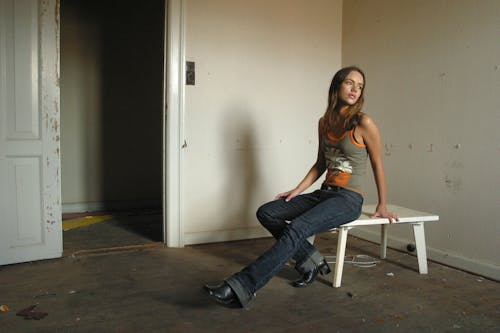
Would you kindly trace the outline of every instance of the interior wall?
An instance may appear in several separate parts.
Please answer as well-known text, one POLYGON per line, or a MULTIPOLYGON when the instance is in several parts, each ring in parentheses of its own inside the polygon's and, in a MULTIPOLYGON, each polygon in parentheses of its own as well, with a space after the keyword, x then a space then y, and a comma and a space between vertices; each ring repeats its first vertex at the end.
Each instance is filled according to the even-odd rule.
MULTIPOLYGON (((473 1, 445 1, 351 0, 344 2, 342 58, 343 65, 358 64, 366 71, 367 83, 365 111, 373 116, 381 128, 384 144, 384 159, 388 180, 389 201, 416 209, 432 212, 440 215, 440 222, 425 225, 429 255, 431 259, 495 278, 500 279, 500 253, 497 248, 500 237, 499 219, 500 157, 500 133, 497 128, 500 123, 500 44, 498 40, 500 33, 500 2, 495 0, 473 1)), ((413 240, 409 227, 395 226, 390 228, 393 246, 402 247, 413 240)), ((368 201, 376 202, 375 189, 371 180, 368 201)), ((365 230, 359 234, 378 240, 373 229, 365 230)))
POLYGON ((338 70, 341 62, 341 21, 342 1, 258 0, 254 1, 238 0, 190 0, 185 2, 186 51, 187 61, 195 61, 196 85, 186 86, 184 124, 185 143, 183 151, 183 201, 182 218, 186 244, 240 239, 268 235, 258 222, 255 213, 259 205, 274 198, 276 194, 295 187, 315 161, 317 150, 317 121, 326 108, 328 87, 333 74, 338 70))
POLYGON ((163 45, 164 23, 164 0, 140 2, 130 0, 117 2, 90 0, 61 0, 61 143, 63 211, 77 211, 124 208, 155 205, 161 208, 162 164, 163 45))

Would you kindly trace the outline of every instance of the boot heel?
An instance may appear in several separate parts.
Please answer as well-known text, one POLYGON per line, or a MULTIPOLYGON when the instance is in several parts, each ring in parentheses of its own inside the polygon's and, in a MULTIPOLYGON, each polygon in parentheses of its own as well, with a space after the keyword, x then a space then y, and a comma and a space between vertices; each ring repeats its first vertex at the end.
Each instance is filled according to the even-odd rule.
POLYGON ((322 275, 326 275, 330 273, 331 271, 331 270, 327 262, 324 260, 319 267, 320 274, 322 275))

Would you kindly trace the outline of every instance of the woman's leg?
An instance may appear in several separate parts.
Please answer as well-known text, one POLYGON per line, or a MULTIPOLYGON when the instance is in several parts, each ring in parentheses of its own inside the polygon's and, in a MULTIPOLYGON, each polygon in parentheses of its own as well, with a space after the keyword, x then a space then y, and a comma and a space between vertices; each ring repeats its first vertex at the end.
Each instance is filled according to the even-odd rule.
MULTIPOLYGON (((279 239, 288 225, 290 221, 301 215, 321 202, 321 191, 315 191, 315 192, 297 196, 287 203, 284 199, 274 200, 263 205, 258 209, 256 214, 259 221, 273 236, 275 239, 279 239)), ((305 264, 302 263, 307 262, 307 258, 313 257, 320 262, 323 258, 306 239, 297 250, 293 257, 297 264, 296 268, 301 274, 312 268, 305 264)))
POLYGON ((241 304, 244 306, 251 300, 255 292, 269 281, 296 252, 308 237, 317 233, 337 227, 345 223, 355 220, 360 215, 363 200, 362 196, 357 193, 342 189, 337 192, 322 192, 320 202, 315 206, 295 219, 286 227, 281 236, 273 246, 251 264, 229 278, 226 281, 236 294, 241 304))

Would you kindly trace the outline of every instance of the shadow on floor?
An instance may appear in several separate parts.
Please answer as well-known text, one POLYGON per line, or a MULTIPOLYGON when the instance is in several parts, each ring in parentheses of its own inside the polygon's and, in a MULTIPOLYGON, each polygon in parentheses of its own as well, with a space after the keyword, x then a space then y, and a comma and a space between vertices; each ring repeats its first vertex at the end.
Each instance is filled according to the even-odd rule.
MULTIPOLYGON (((162 242, 163 238, 162 210, 136 210, 134 211, 105 213, 111 216, 111 218, 101 222, 91 224, 68 230, 63 233, 64 252, 66 255, 74 253, 78 251, 105 248, 124 247, 129 246, 162 242)), ((69 216, 69 218, 82 218, 81 214, 78 216, 69 216)), ((62 218, 66 221, 71 221, 66 218, 62 218)), ((93 215, 103 214, 103 213, 98 213, 93 215)))

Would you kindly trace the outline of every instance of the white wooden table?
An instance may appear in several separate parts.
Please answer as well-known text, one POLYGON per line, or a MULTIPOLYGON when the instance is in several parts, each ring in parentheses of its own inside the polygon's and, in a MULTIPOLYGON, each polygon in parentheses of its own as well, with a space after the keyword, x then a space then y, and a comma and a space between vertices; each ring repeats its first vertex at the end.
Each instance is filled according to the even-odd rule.
MULTIPOLYGON (((336 260, 333 281, 333 287, 340 288, 343 269, 347 236, 350 229, 354 227, 370 225, 381 225, 381 241, 380 256, 383 260, 386 256, 387 240, 387 228, 390 221, 386 218, 370 218, 375 211, 377 205, 364 205, 362 209, 362 214, 358 219, 349 223, 343 225, 336 229, 331 229, 338 232, 338 238, 336 260)), ((439 220, 439 216, 432 214, 411 209, 395 205, 387 205, 388 211, 399 215, 399 221, 395 221, 391 224, 398 224, 409 223, 413 226, 419 269, 420 274, 428 274, 424 225, 425 222, 434 222, 439 220)))

